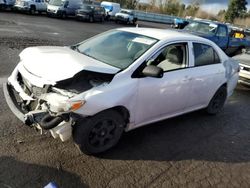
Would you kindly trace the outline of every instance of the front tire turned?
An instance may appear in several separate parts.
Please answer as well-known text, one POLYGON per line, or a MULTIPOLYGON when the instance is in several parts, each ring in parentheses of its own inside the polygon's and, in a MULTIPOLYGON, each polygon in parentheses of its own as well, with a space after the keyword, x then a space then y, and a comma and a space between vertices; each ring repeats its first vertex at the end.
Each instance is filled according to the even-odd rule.
POLYGON ((110 149, 116 145, 120 139, 123 133, 124 129, 125 123, 124 119, 121 114, 114 110, 108 110, 99 113, 92 117, 80 120, 74 125, 73 132, 73 137, 74 141, 80 150, 82 152, 89 155, 92 154, 96 154, 101 153, 110 149))
POLYGON ((209 104, 206 109, 206 112, 211 115, 214 115, 220 112, 222 109, 224 105, 227 98, 227 90, 226 86, 221 86, 216 92, 213 97, 210 101, 209 104))

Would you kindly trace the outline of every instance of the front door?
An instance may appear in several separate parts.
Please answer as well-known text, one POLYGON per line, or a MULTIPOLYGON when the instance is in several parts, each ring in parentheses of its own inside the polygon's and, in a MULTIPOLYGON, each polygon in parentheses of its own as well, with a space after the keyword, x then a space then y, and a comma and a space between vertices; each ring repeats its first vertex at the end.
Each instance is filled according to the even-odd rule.
POLYGON ((185 110, 188 99, 191 93, 191 82, 189 72, 189 56, 188 43, 174 43, 176 44, 171 44, 164 47, 149 60, 147 64, 158 66, 164 70, 164 74, 162 78, 158 78, 146 77, 139 79, 139 83, 137 95, 136 114, 136 125, 141 126, 139 125, 148 123, 180 113, 185 110))
POLYGON ((217 30, 216 36, 217 40, 215 41, 214 41, 218 46, 224 50, 226 50, 228 46, 229 39, 228 34, 228 28, 226 26, 222 26, 220 25, 217 30))

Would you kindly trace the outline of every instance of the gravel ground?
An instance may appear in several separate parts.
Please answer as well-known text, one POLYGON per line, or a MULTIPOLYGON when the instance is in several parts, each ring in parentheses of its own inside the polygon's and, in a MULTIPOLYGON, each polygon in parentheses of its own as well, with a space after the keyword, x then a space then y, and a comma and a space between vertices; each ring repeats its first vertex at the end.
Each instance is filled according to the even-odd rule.
MULTIPOLYGON (((54 140, 49 134, 41 135, 33 129, 24 126, 10 111, 3 97, 2 86, 0 88, 0 188, 29 187, 35 188, 43 187, 51 181, 55 181, 61 187, 143 187, 250 187, 250 90, 242 86, 238 86, 235 92, 225 106, 224 110, 216 116, 208 116, 202 110, 146 126, 124 134, 117 147, 97 157, 83 155, 76 149, 72 141, 62 143, 58 140, 54 140)), ((1 86, 17 64, 21 50, 29 46, 46 45, 70 45, 107 30, 121 26, 111 22, 105 23, 92 23, 78 22, 71 19, 67 20, 54 19, 43 16, 33 16, 0 11, 0 80, 1 86)), ((167 25, 139 22, 139 26, 167 28, 167 25)))

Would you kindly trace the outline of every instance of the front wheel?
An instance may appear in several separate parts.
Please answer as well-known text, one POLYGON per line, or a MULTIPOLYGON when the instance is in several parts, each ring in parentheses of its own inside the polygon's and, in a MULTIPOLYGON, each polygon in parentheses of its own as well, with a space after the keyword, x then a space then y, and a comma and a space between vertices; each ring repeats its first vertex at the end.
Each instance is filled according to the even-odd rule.
POLYGON ((100 22, 103 23, 104 21, 104 17, 103 15, 100 19, 100 22))
POLYGON ((66 12, 62 12, 60 16, 62 20, 63 19, 66 19, 67 17, 67 16, 66 12))
POLYGON ((206 109, 207 113, 213 115, 214 115, 220 112, 224 105, 227 97, 227 88, 224 86, 223 86, 219 88, 209 103, 208 107, 206 109))
POLYGON ((94 21, 94 17, 92 16, 89 17, 89 22, 93 23, 94 21))
POLYGON ((129 17, 126 22, 127 25, 131 24, 130 23, 129 17))
POLYGON ((86 154, 97 154, 105 151, 115 146, 118 142, 123 133, 124 129, 125 122, 123 117, 116 111, 112 110, 108 110, 108 111, 101 112, 94 116, 87 119, 81 120, 75 124, 74 128, 73 129, 73 138, 75 142, 81 151, 86 154))
POLYGON ((33 6, 32 5, 29 11, 29 12, 31 15, 35 14, 36 8, 33 6))

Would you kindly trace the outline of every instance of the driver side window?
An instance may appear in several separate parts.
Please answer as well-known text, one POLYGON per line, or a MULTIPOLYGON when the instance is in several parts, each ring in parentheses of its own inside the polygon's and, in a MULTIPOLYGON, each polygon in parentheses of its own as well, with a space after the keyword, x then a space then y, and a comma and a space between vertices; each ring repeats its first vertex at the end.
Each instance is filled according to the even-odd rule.
POLYGON ((227 32, 226 27, 224 27, 220 26, 217 32, 217 36, 222 37, 226 37, 227 36, 227 32))
POLYGON ((177 44, 172 44, 167 46, 160 50, 157 54, 152 57, 148 64, 149 65, 154 65, 163 69, 164 72, 174 70, 181 69, 187 67, 187 43, 179 43, 177 44))

